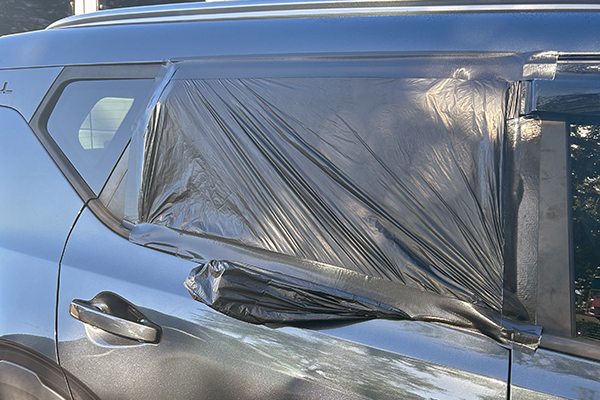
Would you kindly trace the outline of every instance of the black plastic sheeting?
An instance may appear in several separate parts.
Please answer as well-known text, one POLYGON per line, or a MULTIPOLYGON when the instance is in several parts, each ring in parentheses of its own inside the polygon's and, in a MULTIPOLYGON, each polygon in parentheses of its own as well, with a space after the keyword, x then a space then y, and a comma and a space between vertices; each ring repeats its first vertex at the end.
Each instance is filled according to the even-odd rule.
POLYGON ((500 313, 503 275, 503 235, 500 184, 499 180, 508 83, 499 81, 478 82, 453 79, 430 80, 392 79, 281 78, 277 79, 213 80, 173 80, 155 112, 146 151, 140 208, 140 221, 236 240, 241 244, 329 264, 423 289, 485 304, 500 313))
POLYGON ((297 324, 322 321, 353 321, 377 318, 416 320, 446 324, 482 333, 505 345, 525 351, 535 350, 539 343, 542 328, 503 320, 497 313, 460 300, 418 290, 375 278, 366 280, 358 274, 345 270, 338 270, 335 274, 335 282, 327 284, 327 277, 309 280, 271 270, 262 269, 246 264, 212 260, 192 270, 184 284, 194 298, 231 317, 254 324, 297 324))
POLYGON ((192 270, 185 284, 194 298, 207 304, 225 314, 253 324, 311 321, 386 318, 409 319, 406 313, 394 307, 360 296, 308 281, 281 274, 253 269, 242 264, 214 260, 192 270))
POLYGON ((228 315, 255 323, 364 318, 404 318, 445 323, 484 333, 502 343, 537 348, 542 329, 507 321, 530 319, 518 300, 503 289, 505 236, 503 208, 503 169, 506 122, 521 101, 513 83, 503 79, 468 80, 455 78, 347 77, 184 79, 174 75, 153 107, 144 136, 144 150, 137 221, 130 240, 206 262, 192 272, 185 283, 193 297, 228 315), (314 267, 306 277, 287 273, 286 262, 278 263, 277 271, 233 251, 227 258, 205 253, 202 240, 226 243, 240 249, 288 258, 289 272, 304 264, 314 267), (325 284, 311 278, 331 267, 372 281, 391 282, 396 294, 381 300, 371 284, 357 290, 341 276, 325 284), (151 227, 169 227, 174 236, 151 227))

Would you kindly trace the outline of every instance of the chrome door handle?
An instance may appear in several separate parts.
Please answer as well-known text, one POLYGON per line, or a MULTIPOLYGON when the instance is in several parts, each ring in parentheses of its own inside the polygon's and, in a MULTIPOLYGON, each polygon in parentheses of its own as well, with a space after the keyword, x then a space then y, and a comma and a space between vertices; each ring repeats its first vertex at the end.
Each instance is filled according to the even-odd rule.
POLYGON ((159 343, 161 336, 161 328, 146 318, 135 306, 116 294, 109 292, 103 292, 96 295, 92 300, 88 301, 76 299, 70 303, 69 311, 70 315, 84 323, 89 325, 119 336, 147 343, 159 343))

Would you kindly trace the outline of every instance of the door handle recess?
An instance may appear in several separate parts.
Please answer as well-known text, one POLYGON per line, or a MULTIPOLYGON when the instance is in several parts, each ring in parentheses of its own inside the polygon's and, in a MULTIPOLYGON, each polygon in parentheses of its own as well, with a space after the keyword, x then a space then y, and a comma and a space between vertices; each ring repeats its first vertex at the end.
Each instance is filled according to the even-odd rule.
POLYGON ((69 311, 70 315, 84 323, 112 334, 146 343, 159 343, 162 331, 159 325, 153 323, 140 312, 135 306, 116 294, 109 292, 101 292, 91 300, 87 301, 76 299, 70 303, 69 311))

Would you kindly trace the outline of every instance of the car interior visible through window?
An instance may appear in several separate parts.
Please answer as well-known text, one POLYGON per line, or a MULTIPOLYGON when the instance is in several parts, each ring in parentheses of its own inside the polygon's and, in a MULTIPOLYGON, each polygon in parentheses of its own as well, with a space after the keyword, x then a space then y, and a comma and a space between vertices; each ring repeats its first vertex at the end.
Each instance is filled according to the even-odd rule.
POLYGON ((93 191, 98 194, 131 135, 131 129, 137 114, 153 82, 148 79, 105 79, 103 80, 80 80, 69 83, 64 89, 47 122, 47 130, 93 191))

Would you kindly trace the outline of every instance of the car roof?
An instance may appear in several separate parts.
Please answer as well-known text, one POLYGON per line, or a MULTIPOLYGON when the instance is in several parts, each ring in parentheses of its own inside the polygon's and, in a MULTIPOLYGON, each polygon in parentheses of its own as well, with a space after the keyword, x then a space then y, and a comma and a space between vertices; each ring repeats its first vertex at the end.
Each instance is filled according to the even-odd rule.
POLYGON ((493 0, 456 1, 440 0, 400 1, 396 0, 370 1, 342 0, 312 1, 250 0, 248 1, 226 1, 183 3, 124 8, 79 15, 62 19, 50 25, 47 29, 56 29, 70 27, 163 22, 176 22, 200 20, 270 18, 327 17, 371 13, 375 14, 424 13, 489 12, 514 11, 567 11, 600 10, 600 6, 597 1, 557 0, 544 1, 536 0, 511 0, 500 2, 493 0))
POLYGON ((491 2, 466 3, 427 0, 423 1, 310 1, 299 2, 261 1, 174 4, 110 10, 62 19, 44 30, 0 37, 0 69, 60 66, 161 62, 195 58, 307 55, 417 53, 501 52, 505 53, 555 51, 570 53, 600 53, 600 45, 595 34, 600 23, 600 5, 589 3, 511 3, 495 4, 491 2))

